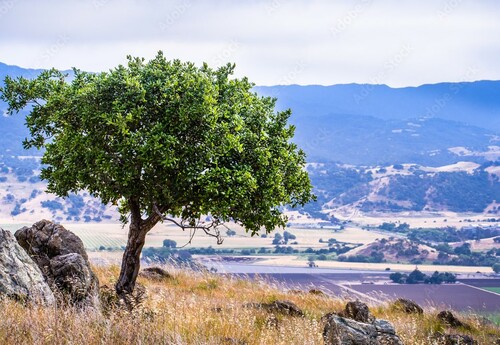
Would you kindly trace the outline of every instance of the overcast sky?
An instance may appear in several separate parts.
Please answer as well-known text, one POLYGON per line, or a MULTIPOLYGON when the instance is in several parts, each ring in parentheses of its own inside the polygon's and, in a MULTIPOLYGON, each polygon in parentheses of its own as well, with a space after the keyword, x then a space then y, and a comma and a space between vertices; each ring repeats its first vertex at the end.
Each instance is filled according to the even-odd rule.
POLYGON ((0 62, 24 67, 65 69, 73 66, 90 71, 103 71, 125 62, 128 54, 150 58, 159 50, 163 50, 167 57, 219 65, 228 61, 237 63, 237 76, 245 75, 258 85, 292 84, 384 83, 393 86, 412 86, 434 82, 489 79, 500 80, 500 1, 437 0, 433 1, 380 1, 376 0, 340 1, 302 1, 274 0, 238 1, 70 0, 60 1, 0 0, 0 62))

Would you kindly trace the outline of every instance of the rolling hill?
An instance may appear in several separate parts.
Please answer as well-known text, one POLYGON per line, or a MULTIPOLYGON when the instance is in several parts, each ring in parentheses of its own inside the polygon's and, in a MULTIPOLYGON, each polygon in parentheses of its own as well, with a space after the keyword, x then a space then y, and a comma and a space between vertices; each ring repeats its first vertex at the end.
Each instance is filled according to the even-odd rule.
MULTIPOLYGON (((356 207, 366 212, 381 211, 399 211, 450 210, 458 212, 486 212, 490 214, 500 214, 500 188, 498 162, 500 155, 500 81, 479 81, 467 83, 445 83, 404 88, 391 88, 385 85, 356 84, 325 86, 288 86, 254 87, 257 93, 278 98, 277 105, 279 109, 293 108, 291 123, 296 126, 295 142, 306 151, 309 171, 319 201, 306 206, 304 210, 317 217, 325 217, 333 209, 341 207, 356 207)), ((0 101, 0 154, 0 182, 3 186, 0 196, 3 206, 0 214, 9 217, 24 217, 28 214, 46 214, 53 219, 98 220, 110 216, 86 194, 64 201, 51 196, 32 195, 33 190, 42 191, 44 184, 38 180, 40 152, 33 150, 27 151, 22 148, 22 141, 28 134, 24 124, 24 113, 8 116, 6 104, 0 101)), ((42 71, 0 64, 0 86, 5 76, 31 78, 42 71)))

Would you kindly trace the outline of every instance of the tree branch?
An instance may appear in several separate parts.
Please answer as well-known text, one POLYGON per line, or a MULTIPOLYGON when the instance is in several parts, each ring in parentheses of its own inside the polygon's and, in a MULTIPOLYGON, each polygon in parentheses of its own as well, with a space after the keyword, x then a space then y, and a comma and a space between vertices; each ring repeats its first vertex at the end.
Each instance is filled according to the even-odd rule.
POLYGON ((153 205, 153 210, 161 219, 161 220, 170 222, 181 228, 183 231, 189 228, 190 232, 190 238, 187 244, 190 244, 197 230, 202 230, 209 236, 213 237, 217 239, 217 244, 219 245, 223 243, 223 239, 219 230, 217 226, 223 226, 225 225, 218 220, 215 220, 209 223, 198 221, 196 225, 187 224, 185 220, 178 221, 172 218, 167 217, 161 212, 156 204, 153 205))

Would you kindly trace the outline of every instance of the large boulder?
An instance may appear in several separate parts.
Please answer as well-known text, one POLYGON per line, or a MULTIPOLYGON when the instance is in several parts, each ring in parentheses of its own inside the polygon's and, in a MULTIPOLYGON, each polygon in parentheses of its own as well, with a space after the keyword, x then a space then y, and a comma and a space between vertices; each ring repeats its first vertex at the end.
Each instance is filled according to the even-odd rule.
POLYGON ((0 228, 0 296, 3 295, 13 299, 30 303, 40 303, 46 305, 52 305, 55 301, 54 295, 45 280, 39 268, 36 264, 25 251, 17 242, 11 232, 4 230, 0 228))
POLYGON ((366 304, 359 301, 349 301, 346 305, 344 310, 339 313, 327 313, 322 319, 325 323, 323 334, 325 345, 402 345, 402 342, 397 334, 392 324, 385 320, 375 318, 366 304))
POLYGON ((347 318, 342 317, 331 313, 327 318, 323 333, 323 338, 326 345, 402 345, 401 339, 397 336, 393 327, 388 321, 382 320, 375 320, 374 323, 368 323, 360 322, 347 318))
POLYGON ((80 238, 60 225, 43 219, 30 227, 24 227, 16 232, 15 236, 20 245, 24 248, 37 264, 52 289, 61 302, 82 307, 99 307, 99 287, 98 280, 91 268, 86 251, 80 238))

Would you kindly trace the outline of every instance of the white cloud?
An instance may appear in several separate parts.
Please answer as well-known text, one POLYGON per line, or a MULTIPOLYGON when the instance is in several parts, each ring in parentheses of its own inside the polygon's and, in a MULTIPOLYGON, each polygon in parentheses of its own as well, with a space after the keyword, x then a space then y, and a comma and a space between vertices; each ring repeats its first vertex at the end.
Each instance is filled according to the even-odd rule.
POLYGON ((125 61, 125 55, 130 54, 150 58, 161 48, 167 56, 198 62, 206 61, 220 65, 224 60, 236 62, 238 75, 246 75, 257 84, 266 85, 284 82, 303 84, 321 84, 378 82, 398 86, 446 81, 485 79, 500 79, 500 66, 497 61, 500 44, 500 23, 495 16, 500 8, 500 4, 490 1, 466 1, 456 0, 411 2, 364 0, 336 2, 315 0, 311 1, 260 0, 254 1, 164 1, 110 0, 30 1, 8 0, 9 6, 0 8, 0 61, 25 67, 55 67, 63 69, 73 66, 92 71, 105 70, 125 61), (411 47, 410 53, 398 60, 398 55, 404 47, 411 47), (477 70, 475 75, 465 74, 471 67, 477 70))

